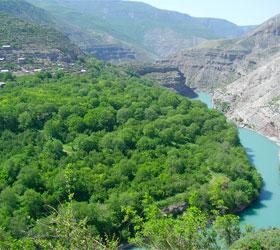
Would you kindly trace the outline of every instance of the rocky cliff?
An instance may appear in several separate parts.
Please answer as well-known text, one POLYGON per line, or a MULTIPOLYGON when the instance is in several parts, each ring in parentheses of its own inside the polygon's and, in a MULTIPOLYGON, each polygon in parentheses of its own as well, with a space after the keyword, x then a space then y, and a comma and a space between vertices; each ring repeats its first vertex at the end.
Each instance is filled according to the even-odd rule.
POLYGON ((276 139, 280 141, 279 131, 280 121, 279 109, 280 103, 280 15, 269 20, 252 31, 240 39, 222 40, 208 42, 195 48, 186 50, 169 58, 162 63, 169 63, 176 66, 185 74, 187 83, 191 87, 197 88, 201 91, 211 92, 214 96, 214 100, 215 106, 227 114, 228 117, 239 125, 251 128, 263 134, 276 139))
POLYGON ((214 102, 216 107, 225 113, 232 120, 241 126, 247 127, 273 138, 280 142, 280 66, 280 53, 270 59, 266 64, 261 66, 247 75, 241 78, 224 88, 216 90, 214 96, 214 102))
POLYGON ((184 83, 186 83, 186 79, 183 73, 176 67, 170 65, 156 64, 147 64, 145 65, 137 66, 133 66, 133 70, 139 75, 145 77, 150 80, 154 83, 173 90, 185 96, 192 98, 197 96, 195 92, 189 87, 184 83))
POLYGON ((276 16, 263 24, 240 39, 222 40, 207 42, 195 48, 189 49, 172 56, 163 62, 178 66, 181 71, 186 75, 188 85, 199 89, 213 92, 217 88, 233 82, 236 80, 245 76, 270 60, 270 57, 275 55, 280 49, 280 16, 276 16))

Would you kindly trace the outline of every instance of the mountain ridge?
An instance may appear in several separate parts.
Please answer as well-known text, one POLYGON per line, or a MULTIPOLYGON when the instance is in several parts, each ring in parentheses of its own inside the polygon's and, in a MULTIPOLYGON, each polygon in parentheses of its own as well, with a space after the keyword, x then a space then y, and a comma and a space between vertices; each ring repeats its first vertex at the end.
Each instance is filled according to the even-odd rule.
MULTIPOLYGON (((29 2, 48 11, 52 14, 88 33, 99 34, 101 37, 101 43, 112 45, 121 45, 134 48, 136 55, 139 51, 146 52, 151 58, 164 57, 180 50, 186 47, 191 47, 208 39, 226 38, 239 36, 244 33, 243 29, 232 23, 224 20, 209 18, 197 18, 177 12, 162 10, 153 7, 144 3, 125 1, 99 1, 97 0, 93 1, 85 0, 77 2, 72 0, 49 0, 51 1, 41 0, 37 1, 33 0, 29 0, 29 2), (102 40, 103 35, 108 39, 102 40)), ((101 44, 92 44, 93 47, 101 44)))

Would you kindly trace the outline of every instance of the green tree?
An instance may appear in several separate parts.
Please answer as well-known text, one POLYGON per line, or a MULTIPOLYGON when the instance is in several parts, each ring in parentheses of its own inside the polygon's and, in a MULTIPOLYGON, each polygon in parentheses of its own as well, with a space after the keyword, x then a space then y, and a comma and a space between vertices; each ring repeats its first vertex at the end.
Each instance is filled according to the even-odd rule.
POLYGON ((237 216, 231 215, 227 215, 223 216, 218 216, 215 221, 214 223, 214 227, 220 239, 223 240, 227 247, 231 245, 233 243, 240 238, 241 234, 239 223, 239 219, 237 216))

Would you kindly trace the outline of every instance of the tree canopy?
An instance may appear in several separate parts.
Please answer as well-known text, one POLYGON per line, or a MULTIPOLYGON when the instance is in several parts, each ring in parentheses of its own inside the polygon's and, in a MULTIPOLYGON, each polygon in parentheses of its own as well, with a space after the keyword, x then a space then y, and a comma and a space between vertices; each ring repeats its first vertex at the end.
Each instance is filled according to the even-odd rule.
POLYGON ((248 205, 258 196, 262 182, 259 175, 249 161, 245 151, 239 141, 237 129, 226 121, 225 117, 216 110, 208 110, 206 106, 198 101, 192 101, 160 87, 155 87, 148 81, 128 75, 112 66, 98 62, 90 62, 87 74, 69 73, 40 73, 33 76, 24 76, 9 80, 7 85, 0 92, 0 229, 15 240, 40 234, 43 230, 40 222, 51 219, 52 208, 64 211, 69 194, 73 194, 72 204, 74 216, 78 221, 86 218, 86 224, 92 234, 101 237, 118 238, 122 241, 126 241, 135 234, 135 230, 128 226, 124 221, 126 214, 123 209, 130 206, 140 218, 144 211, 143 201, 148 193, 160 209, 182 202, 190 203, 209 217, 238 211, 248 205))

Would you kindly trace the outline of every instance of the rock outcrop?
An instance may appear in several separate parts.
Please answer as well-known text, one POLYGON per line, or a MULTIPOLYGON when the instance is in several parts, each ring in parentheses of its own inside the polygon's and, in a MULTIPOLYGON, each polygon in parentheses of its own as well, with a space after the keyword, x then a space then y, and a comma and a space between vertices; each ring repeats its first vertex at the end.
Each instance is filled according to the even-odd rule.
POLYGON ((226 88, 218 89, 214 95, 214 102, 216 107, 226 113, 229 118, 241 126, 247 127, 252 129, 277 140, 280 141, 280 64, 280 54, 279 54, 270 59, 268 63, 258 68, 247 75, 230 84, 226 88))
POLYGON ((96 46, 88 48, 86 51, 91 54, 95 57, 100 60, 108 61, 116 63, 118 62, 129 61, 133 61, 137 59, 137 53, 132 48, 124 47, 116 45, 103 45, 101 46, 96 46))
POLYGON ((195 92, 189 87, 186 84, 186 79, 183 73, 176 67, 170 65, 156 64, 145 64, 147 65, 135 66, 134 69, 138 75, 143 76, 153 81, 154 83, 173 90, 183 95, 188 97, 193 98, 197 96, 195 92))
POLYGON ((194 48, 175 56, 164 62, 165 63, 167 62, 178 67, 185 75, 188 86, 200 89, 201 90, 213 91, 218 86, 222 86, 228 84, 233 81, 246 74, 244 68, 239 66, 242 62, 246 56, 250 52, 243 50, 245 51, 231 50, 224 50, 216 48, 215 49, 199 48, 201 49, 194 48))

